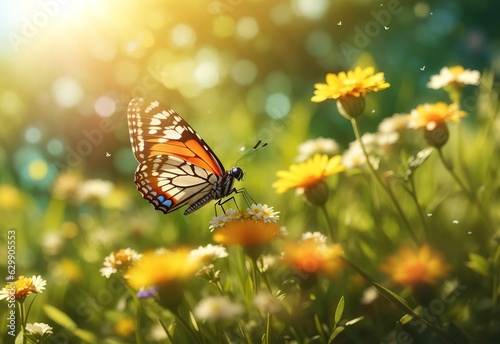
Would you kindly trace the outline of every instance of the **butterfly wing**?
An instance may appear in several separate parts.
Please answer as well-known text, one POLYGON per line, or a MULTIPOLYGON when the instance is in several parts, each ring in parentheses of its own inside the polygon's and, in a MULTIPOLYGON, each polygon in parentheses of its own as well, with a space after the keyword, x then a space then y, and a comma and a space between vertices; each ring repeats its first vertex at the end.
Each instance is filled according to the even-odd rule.
POLYGON ((135 157, 140 163, 135 175, 135 182, 142 195, 159 210, 165 213, 173 211, 187 204, 192 204, 204 198, 209 197, 215 183, 220 183, 224 174, 224 168, 221 162, 201 137, 172 109, 164 106, 156 101, 148 101, 142 98, 135 98, 130 103, 128 109, 128 122, 131 145, 135 157))

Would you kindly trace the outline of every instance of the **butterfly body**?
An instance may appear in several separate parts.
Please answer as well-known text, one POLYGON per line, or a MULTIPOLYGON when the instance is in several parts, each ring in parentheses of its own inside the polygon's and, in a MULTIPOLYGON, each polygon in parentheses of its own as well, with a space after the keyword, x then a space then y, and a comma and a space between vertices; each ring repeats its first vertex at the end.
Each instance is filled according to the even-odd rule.
POLYGON ((212 200, 220 200, 235 191, 234 180, 242 180, 243 172, 238 166, 226 171, 219 159, 205 142, 184 119, 173 110, 155 101, 149 101, 142 98, 135 98, 130 103, 128 109, 128 122, 131 145, 135 157, 139 164, 135 174, 135 182, 143 197, 151 203, 157 209, 165 213, 169 213, 186 205, 190 206, 184 212, 185 216, 195 211, 212 200))

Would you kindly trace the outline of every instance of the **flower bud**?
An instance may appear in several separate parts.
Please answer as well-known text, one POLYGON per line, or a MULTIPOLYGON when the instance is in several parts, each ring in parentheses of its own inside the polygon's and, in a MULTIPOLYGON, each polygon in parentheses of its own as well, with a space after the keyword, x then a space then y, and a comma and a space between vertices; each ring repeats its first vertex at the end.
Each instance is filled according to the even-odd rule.
POLYGON ((177 309, 180 305, 184 299, 183 294, 183 285, 178 281, 171 281, 173 282, 164 283, 161 285, 157 286, 158 296, 158 301, 160 305, 169 310, 173 311, 177 309))
POLYGON ((441 148, 448 140, 449 136, 449 132, 445 123, 436 124, 436 126, 432 128, 428 127, 424 128, 424 136, 428 144, 433 147, 437 148, 441 148))
POLYGON ((340 114, 345 118, 349 120, 356 118, 363 114, 364 109, 366 104, 364 96, 357 97, 348 95, 343 97, 338 98, 337 103, 337 108, 340 114))
POLYGON ((304 189, 304 196, 307 202, 312 205, 319 206, 323 206, 327 200, 329 195, 329 191, 328 187, 324 181, 320 182, 304 189))

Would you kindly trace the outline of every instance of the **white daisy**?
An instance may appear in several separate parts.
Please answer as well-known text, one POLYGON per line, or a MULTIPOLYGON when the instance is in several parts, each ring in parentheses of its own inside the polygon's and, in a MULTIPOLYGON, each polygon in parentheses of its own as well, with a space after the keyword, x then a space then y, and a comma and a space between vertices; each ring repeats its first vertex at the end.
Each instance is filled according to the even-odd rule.
POLYGON ((88 180, 83 183, 80 187, 78 191, 78 197, 81 202, 92 202, 97 201, 99 202, 110 195, 114 188, 114 183, 100 179, 91 179, 93 180, 88 180))
POLYGON ((325 244, 327 241, 328 240, 326 236, 321 233, 317 231, 313 232, 306 232, 302 234, 301 239, 300 241, 304 242, 305 241, 313 241, 317 243, 320 243, 325 244))
POLYGON ((246 212, 253 218, 257 220, 260 220, 267 223, 272 222, 276 223, 279 219, 279 215, 277 215, 281 212, 275 212, 273 208, 274 207, 269 207, 268 205, 264 204, 263 205, 259 203, 260 204, 252 204, 251 207, 247 208, 246 212))
POLYGON ((35 323, 37 322, 33 323, 34 324, 28 323, 26 324, 25 329, 28 333, 28 335, 32 335, 34 337, 39 340, 46 337, 52 333, 53 328, 50 326, 44 323, 35 323))
POLYGON ((141 259, 142 255, 136 251, 130 248, 125 248, 127 249, 122 249, 117 252, 113 252, 105 258, 104 263, 103 262, 104 267, 99 270, 102 276, 108 278, 113 274, 119 271, 124 271, 136 262, 141 259))
POLYGON ((443 88, 451 84, 455 84, 462 87, 466 85, 479 85, 480 77, 480 72, 476 70, 463 69, 465 67, 458 65, 460 66, 446 67, 442 68, 439 74, 435 75, 432 75, 430 80, 427 84, 428 88, 437 89, 443 88))
POLYGON ((333 139, 328 138, 318 137, 319 138, 307 140, 298 146, 298 154, 295 160, 298 162, 301 162, 306 160, 315 154, 320 153, 332 155, 339 151, 339 146, 337 142, 333 139))
POLYGON ((209 297, 202 299, 194 309, 194 313, 197 318, 204 321, 215 322, 220 320, 229 319, 233 319, 244 312, 244 306, 240 304, 234 303, 226 297, 217 296, 215 297, 209 297))
POLYGON ((224 258, 228 256, 227 250, 224 246, 220 245, 215 245, 209 244, 206 246, 200 246, 196 249, 192 250, 190 253, 191 258, 198 260, 205 261, 213 261, 220 258, 224 258))

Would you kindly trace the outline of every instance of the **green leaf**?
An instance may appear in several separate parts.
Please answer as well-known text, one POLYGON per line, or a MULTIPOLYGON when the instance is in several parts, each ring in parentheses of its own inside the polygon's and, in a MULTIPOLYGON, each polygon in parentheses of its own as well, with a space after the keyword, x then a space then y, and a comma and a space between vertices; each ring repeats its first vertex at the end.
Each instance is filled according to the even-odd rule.
POLYGON ((24 333, 22 327, 21 329, 16 337, 14 344, 23 344, 24 333))
POLYGON ((474 253, 470 253, 469 256, 469 260, 466 264, 467 268, 468 267, 479 274, 483 276, 489 276, 490 272, 490 267, 488 262, 487 259, 480 255, 474 253))
MULTIPOLYGON (((318 333, 324 333, 324 329, 322 324, 317 313, 316 315, 315 313, 314 317, 314 321, 316 329, 318 333)), ((328 329, 326 329, 326 330, 328 334, 328 329)))
POLYGON ((431 148, 426 148, 420 151, 415 155, 410 156, 410 157, 407 162, 408 164, 409 170, 406 174, 411 174, 412 173, 422 165, 427 159, 433 151, 433 149, 431 148))
POLYGON ((334 320, 336 325, 337 324, 338 324, 341 319, 344 310, 345 302, 343 295, 340 299, 336 308, 334 320))
POLYGON ((199 328, 198 324, 194 315, 191 311, 189 311, 189 315, 191 323, 192 324, 194 329, 198 332, 200 331, 199 328))
POLYGON ((48 317, 59 325, 71 331, 72 331, 78 328, 77 324, 67 315, 65 313, 53 306, 47 304, 43 306, 44 313, 45 312, 48 317))
POLYGON ((83 341, 87 343, 91 343, 94 344, 98 343, 97 340, 97 339, 94 334, 88 331, 78 328, 73 331, 73 333, 74 335, 83 341))
POLYGON ((364 316, 360 316, 360 317, 355 318, 351 320, 345 322, 345 326, 347 326, 345 327, 353 325, 360 321, 364 319, 364 316))
POLYGON ((86 343, 97 343, 97 339, 94 334, 88 331, 78 328, 78 325, 66 314, 57 308, 50 305, 44 305, 43 309, 47 316, 56 323, 64 328, 86 343))
POLYGON ((403 311, 406 313, 413 314, 411 315, 417 316, 412 309, 405 300, 395 293, 379 284, 375 282, 371 282, 377 290, 385 297, 397 306, 403 311))
POLYGON ((339 327, 336 327, 330 336, 328 340, 328 344, 331 344, 336 337, 346 328, 342 326, 337 326, 339 327))

